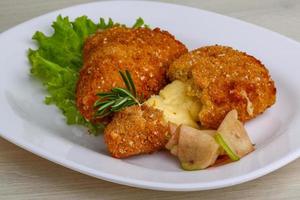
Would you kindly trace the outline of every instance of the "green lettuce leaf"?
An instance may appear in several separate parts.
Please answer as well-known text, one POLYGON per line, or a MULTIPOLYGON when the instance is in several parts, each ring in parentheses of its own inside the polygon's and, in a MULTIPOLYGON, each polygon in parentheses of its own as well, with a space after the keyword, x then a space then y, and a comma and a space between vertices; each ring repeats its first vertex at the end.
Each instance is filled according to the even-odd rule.
MULTIPOLYGON (((52 25, 54 32, 51 36, 47 36, 43 33, 38 31, 34 34, 33 39, 37 42, 38 48, 35 50, 29 49, 28 57, 31 64, 31 75, 41 81, 48 92, 48 94, 45 99, 45 104, 54 104, 61 110, 66 119, 67 124, 76 124, 86 126, 90 132, 96 135, 102 130, 104 126, 100 124, 93 124, 85 119, 76 108, 75 97, 75 91, 80 69, 82 65, 82 50, 85 39, 100 29, 104 30, 116 26, 126 26, 118 23, 114 23, 110 17, 107 23, 102 17, 97 24, 85 16, 77 17, 74 21, 70 21, 68 17, 63 17, 59 15, 52 25)), ((138 18, 132 28, 144 27, 148 27, 141 18, 138 18)))

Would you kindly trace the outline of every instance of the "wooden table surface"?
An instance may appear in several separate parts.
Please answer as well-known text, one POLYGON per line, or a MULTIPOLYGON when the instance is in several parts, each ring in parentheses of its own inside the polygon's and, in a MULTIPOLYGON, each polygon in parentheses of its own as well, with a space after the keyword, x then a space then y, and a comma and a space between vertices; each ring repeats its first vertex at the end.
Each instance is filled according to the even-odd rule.
MULTIPOLYGON (((280 199, 300 199, 300 159, 270 174, 250 182, 228 188, 209 191, 191 192, 164 192, 138 189, 111 183, 93 178, 70 170, 41 158, 26 151, 0 138, 0 199, 73 199, 128 199, 132 200, 139 199, 163 199, 167 200, 187 199, 191 200, 198 199, 221 200, 249 199, 253 200, 280 199)), ((300 41, 300 0, 221 0, 195 0, 179 1, 165 0, 166 2, 179 3, 212 11, 237 18, 265 27, 294 39, 300 41)), ((88 0, 0 0, 0 32, 4 31, 9 28, 17 24, 50 11, 80 3, 88 2, 88 0)))

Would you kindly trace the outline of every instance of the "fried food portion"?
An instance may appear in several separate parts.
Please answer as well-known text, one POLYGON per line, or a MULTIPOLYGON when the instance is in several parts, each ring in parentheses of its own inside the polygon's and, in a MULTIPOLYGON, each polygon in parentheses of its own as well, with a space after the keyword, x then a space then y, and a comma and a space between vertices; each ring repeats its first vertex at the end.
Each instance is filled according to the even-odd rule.
POLYGON ((115 27, 104 31, 97 33, 86 40, 83 51, 84 64, 80 72, 80 76, 77 84, 76 97, 76 104, 82 115, 89 120, 93 120, 94 116, 94 110, 93 105, 97 98, 96 94, 100 92, 106 92, 115 87, 125 87, 125 86, 118 72, 128 70, 131 74, 139 95, 143 94, 146 99, 153 94, 157 94, 161 88, 165 86, 167 82, 166 72, 171 62, 188 51, 182 43, 178 41, 170 34, 157 28, 153 30, 145 28, 139 28, 135 29, 122 27, 115 27))
POLYGON ((167 142, 168 126, 166 122, 164 121, 162 112, 154 108, 144 105, 140 106, 134 106, 128 107, 119 112, 115 114, 113 119, 107 126, 104 132, 105 143, 106 143, 109 151, 113 157, 120 158, 124 158, 135 155, 146 153, 150 153, 154 152, 163 148, 167 142))
POLYGON ((242 52, 235 50, 230 47, 215 45, 200 48, 182 56, 173 63, 169 68, 168 75, 171 80, 180 80, 189 84, 188 94, 199 98, 202 104, 202 108, 199 114, 199 118, 201 125, 207 128, 218 128, 221 122, 229 111, 235 109, 238 111, 239 119, 244 122, 255 117, 266 110, 269 107, 275 103, 276 97, 276 89, 273 81, 270 76, 268 71, 262 63, 254 57, 242 52))

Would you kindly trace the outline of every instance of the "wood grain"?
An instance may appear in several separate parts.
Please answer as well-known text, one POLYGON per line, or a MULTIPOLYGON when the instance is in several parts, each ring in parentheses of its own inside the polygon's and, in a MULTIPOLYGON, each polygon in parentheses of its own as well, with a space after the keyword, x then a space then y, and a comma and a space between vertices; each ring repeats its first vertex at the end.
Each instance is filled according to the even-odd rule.
MULTIPOLYGON (((232 187, 210 191, 194 192, 164 192, 138 189, 111 183, 100 180, 75 172, 36 156, 0 138, 0 199, 70 199, 74 200, 79 199, 128 199, 132 200, 139 199, 154 199, 169 200, 186 199, 193 200, 197 199, 220 200, 236 200, 240 199, 251 200, 255 200, 300 199, 300 160, 295 161, 287 166, 280 169, 275 172, 253 181, 232 187)), ((216 12, 237 18, 271 29, 294 39, 300 41, 300 0, 266 0, 262 1, 256 0, 251 1, 225 0, 221 1, 217 0, 205 1, 207 0, 186 0, 183 4, 216 12)), ((79 3, 89 2, 89 0, 54 0, 50 1, 38 0, 11 0, 7 1, 3 0, 0 3, 0 31, 3 31, 17 24, 50 11, 79 3)), ((164 0, 167 2, 176 3, 180 3, 181 1, 164 0)))

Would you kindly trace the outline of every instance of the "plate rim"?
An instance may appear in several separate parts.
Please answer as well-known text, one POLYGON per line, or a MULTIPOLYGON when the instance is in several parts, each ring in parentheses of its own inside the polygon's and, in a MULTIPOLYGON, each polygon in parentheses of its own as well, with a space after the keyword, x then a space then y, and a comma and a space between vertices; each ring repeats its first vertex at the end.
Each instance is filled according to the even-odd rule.
POLYGON ((84 166, 70 160, 64 159, 59 156, 49 153, 41 148, 37 146, 30 144, 25 144, 19 141, 19 139, 17 138, 8 137, 0 132, 0 136, 6 140, 16 145, 21 148, 34 154, 42 158, 67 168, 89 176, 103 180, 115 183, 138 188, 154 190, 165 191, 199 191, 215 189, 223 188, 247 182, 256 179, 274 171, 288 164, 297 159, 300 155, 300 149, 283 157, 282 158, 271 163, 258 170, 253 171, 244 175, 233 178, 229 178, 221 180, 213 181, 208 184, 201 183, 201 187, 196 183, 177 183, 173 184, 167 183, 160 183, 148 181, 144 181, 138 180, 131 178, 126 178, 119 176, 112 175, 107 173, 100 173, 102 172, 84 166))

